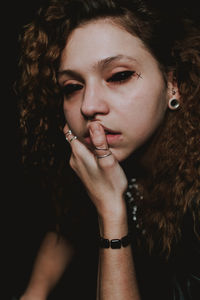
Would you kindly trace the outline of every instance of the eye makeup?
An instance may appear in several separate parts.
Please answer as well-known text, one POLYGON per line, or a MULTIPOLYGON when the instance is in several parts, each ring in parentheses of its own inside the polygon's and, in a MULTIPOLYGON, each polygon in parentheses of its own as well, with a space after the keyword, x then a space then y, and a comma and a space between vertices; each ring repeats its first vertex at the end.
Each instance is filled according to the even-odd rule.
POLYGON ((126 70, 124 71, 118 72, 114 74, 108 79, 107 78, 107 82, 120 83, 125 82, 131 78, 132 78, 132 77, 136 72, 134 71, 126 70))
POLYGON ((83 85, 79 84, 70 84, 72 83, 68 84, 63 86, 61 86, 61 91, 64 96, 68 97, 78 91, 82 89, 83 87, 83 85))

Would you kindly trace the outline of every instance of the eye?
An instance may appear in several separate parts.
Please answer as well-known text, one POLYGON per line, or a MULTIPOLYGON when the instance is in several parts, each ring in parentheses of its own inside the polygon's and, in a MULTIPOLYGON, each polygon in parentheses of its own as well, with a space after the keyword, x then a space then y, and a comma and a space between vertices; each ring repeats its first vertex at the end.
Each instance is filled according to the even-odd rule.
POLYGON ((132 77, 136 72, 134 71, 124 71, 116 73, 113 76, 108 79, 107 78, 107 82, 124 82, 132 77))
POLYGON ((62 92, 64 96, 68 97, 77 91, 81 90, 83 87, 82 85, 78 84, 69 84, 62 87, 62 92))

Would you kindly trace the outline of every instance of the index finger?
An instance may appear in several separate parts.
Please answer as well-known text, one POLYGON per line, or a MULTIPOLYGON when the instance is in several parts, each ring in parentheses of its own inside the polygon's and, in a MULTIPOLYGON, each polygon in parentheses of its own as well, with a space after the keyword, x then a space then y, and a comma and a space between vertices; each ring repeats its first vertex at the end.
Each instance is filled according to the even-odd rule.
POLYGON ((66 124, 63 129, 63 132, 67 141, 70 143, 78 138, 77 137, 77 136, 74 135, 68 125, 69 124, 66 124))
POLYGON ((76 156, 77 157, 81 158, 81 157, 87 160, 91 155, 91 151, 89 151, 87 147, 80 141, 78 139, 76 135, 74 135, 72 131, 69 127, 67 123, 66 124, 63 129, 63 132, 67 141, 70 145, 72 150, 72 154, 76 156))

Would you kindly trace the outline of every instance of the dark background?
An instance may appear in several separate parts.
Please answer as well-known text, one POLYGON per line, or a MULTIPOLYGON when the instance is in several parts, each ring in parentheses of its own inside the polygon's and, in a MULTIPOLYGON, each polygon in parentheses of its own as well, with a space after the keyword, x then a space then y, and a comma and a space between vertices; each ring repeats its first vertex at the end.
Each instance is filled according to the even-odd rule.
POLYGON ((20 157, 19 148, 19 142, 17 138, 17 127, 18 123, 17 106, 18 99, 13 90, 13 85, 18 76, 18 69, 17 67, 19 55, 19 46, 18 39, 24 25, 30 22, 38 8, 44 1, 35 0, 33 1, 15 1, 6 4, 6 8, 2 10, 2 16, 5 12, 4 20, 2 27, 5 38, 3 42, 5 54, 2 57, 2 63, 5 63, 5 71, 4 76, 7 90, 3 97, 5 106, 1 114, 3 121, 2 130, 3 128, 2 149, 3 147, 2 163, 3 169, 1 168, 3 176, 1 181, 2 185, 2 203, 6 205, 2 208, 3 229, 4 237, 2 245, 3 251, 2 259, 3 271, 3 283, 2 287, 4 296, 0 296, 1 299, 11 300, 13 296, 19 296, 23 291, 28 281, 34 259, 41 241, 47 228, 49 211, 48 199, 42 192, 39 185, 37 174, 33 174, 25 175, 19 161, 20 157))
MULTIPOLYGON (((13 91, 12 86, 18 75, 17 65, 18 61, 19 51, 18 37, 24 25, 31 21, 37 9, 45 1, 39 0, 32 1, 15 1, 8 3, 5 9, 2 9, 2 13, 6 12, 3 22, 1 26, 3 30, 2 39, 3 40, 2 47, 5 52, 2 56, 2 61, 5 65, 5 71, 3 76, 6 82, 3 88, 8 87, 8 90, 2 94, 2 101, 5 106, 2 110, 2 128, 1 147, 3 151, 1 168, 2 174, 2 191, 2 217, 3 239, 2 246, 3 252, 2 256, 3 284, 3 289, 2 294, 6 294, 0 299, 11 300, 13 296, 19 296, 23 291, 28 281, 34 259, 41 241, 47 229, 48 219, 51 212, 48 209, 48 199, 42 193, 38 183, 38 179, 36 174, 32 174, 28 176, 24 175, 22 167, 19 163, 20 154, 18 150, 18 142, 16 138, 17 118, 17 98, 13 91)), ((193 14, 195 18, 199 19, 197 2, 193 0, 185 4, 188 10, 193 14)), ((172 10, 177 9, 185 3, 174 0, 170 5, 172 10)), ((59 296, 54 296, 56 300, 61 300, 59 296)))

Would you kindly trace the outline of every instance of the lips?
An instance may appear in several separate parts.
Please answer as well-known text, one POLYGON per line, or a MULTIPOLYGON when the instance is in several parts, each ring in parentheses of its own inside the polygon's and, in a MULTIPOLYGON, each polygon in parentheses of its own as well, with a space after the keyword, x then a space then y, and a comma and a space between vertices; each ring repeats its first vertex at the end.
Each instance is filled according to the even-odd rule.
POLYGON ((113 146, 117 145, 117 144, 119 141, 121 137, 121 133, 117 132, 109 131, 105 131, 106 135, 106 139, 109 146, 113 146))
MULTIPOLYGON (((121 134, 121 133, 108 128, 102 125, 101 125, 103 128, 106 136, 107 135, 117 135, 121 134)), ((90 137, 89 130, 84 134, 84 138, 90 137)))
POLYGON ((102 126, 104 130, 106 135, 114 135, 121 134, 121 133, 110 129, 103 126, 102 126))
MULTIPOLYGON (((110 146, 111 145, 117 142, 120 137, 121 137, 121 133, 113 130, 102 125, 101 126, 103 127, 106 137, 107 142, 110 146)), ((84 136, 84 139, 87 144, 92 145, 92 143, 89 132, 88 130, 84 136)))

